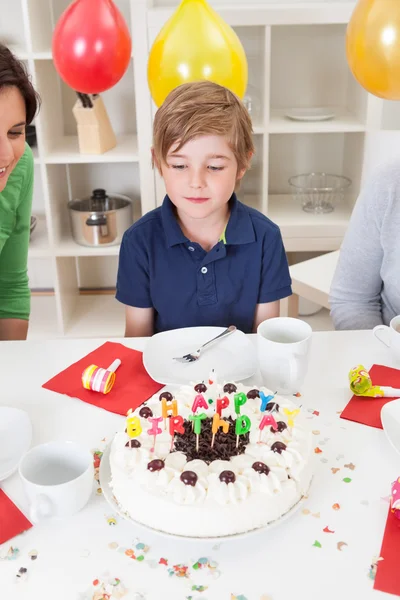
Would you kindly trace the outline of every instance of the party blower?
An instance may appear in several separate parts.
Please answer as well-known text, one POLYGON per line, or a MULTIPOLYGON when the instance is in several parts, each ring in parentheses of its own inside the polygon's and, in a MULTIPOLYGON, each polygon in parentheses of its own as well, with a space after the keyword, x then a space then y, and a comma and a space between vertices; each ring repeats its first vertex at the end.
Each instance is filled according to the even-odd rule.
POLYGON ((115 359, 111 365, 106 369, 97 366, 92 364, 85 369, 82 374, 82 386, 86 389, 105 394, 110 392, 115 382, 116 376, 115 372, 121 364, 121 359, 115 359))
POLYGON ((385 397, 395 398, 396 397, 400 397, 400 389, 386 386, 373 385, 370 375, 363 365, 358 365, 349 371, 350 388, 354 395, 374 398, 385 397))

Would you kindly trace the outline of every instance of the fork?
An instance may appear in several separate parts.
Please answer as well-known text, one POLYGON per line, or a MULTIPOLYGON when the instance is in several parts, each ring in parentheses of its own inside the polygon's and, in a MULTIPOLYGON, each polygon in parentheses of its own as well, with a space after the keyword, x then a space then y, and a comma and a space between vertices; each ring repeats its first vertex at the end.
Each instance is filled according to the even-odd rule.
POLYGON ((180 357, 175 357, 172 359, 182 363, 188 363, 193 362, 199 359, 202 351, 206 348, 225 337, 231 334, 236 330, 236 326, 232 325, 225 329, 222 333, 203 344, 200 348, 195 351, 191 353, 186 354, 180 357))

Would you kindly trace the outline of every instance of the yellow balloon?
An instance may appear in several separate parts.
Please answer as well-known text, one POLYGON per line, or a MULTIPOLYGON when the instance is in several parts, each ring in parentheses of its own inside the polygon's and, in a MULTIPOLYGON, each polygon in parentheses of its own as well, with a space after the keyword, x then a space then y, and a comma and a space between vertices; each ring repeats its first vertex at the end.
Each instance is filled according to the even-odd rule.
POLYGON ((392 100, 400 100, 400 0, 359 0, 348 25, 346 43, 347 57, 350 68, 357 81, 369 92, 381 98, 392 100))
POLYGON ((171 91, 183 83, 207 79, 226 87, 242 99, 246 91, 248 72, 247 61, 243 47, 237 35, 209 5, 205 0, 183 0, 176 11, 159 33, 150 52, 148 64, 148 80, 150 91, 156 105, 160 106, 171 91))

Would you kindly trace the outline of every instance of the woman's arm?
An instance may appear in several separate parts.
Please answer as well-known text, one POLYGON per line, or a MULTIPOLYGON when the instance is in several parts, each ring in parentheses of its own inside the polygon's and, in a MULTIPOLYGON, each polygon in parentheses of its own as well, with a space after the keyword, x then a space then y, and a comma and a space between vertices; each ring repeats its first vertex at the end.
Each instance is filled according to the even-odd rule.
MULTIPOLYGON (((381 294, 383 283, 380 275, 383 256, 383 250, 380 237, 382 225, 391 196, 398 185, 393 179, 394 169, 386 169, 377 172, 366 184, 356 203, 341 249, 338 263, 330 291, 330 297, 331 315, 336 329, 369 329, 382 323, 382 305, 381 294)), ((397 180, 399 174, 397 169, 397 180)))
POLYGON ((20 201, 16 210, 15 226, 10 236, 5 243, 0 255, 0 340, 26 339, 28 328, 30 309, 30 292, 28 283, 27 266, 28 249, 30 233, 30 223, 33 189, 33 173, 34 169, 32 152, 28 147, 27 166, 24 181, 20 190, 20 201))

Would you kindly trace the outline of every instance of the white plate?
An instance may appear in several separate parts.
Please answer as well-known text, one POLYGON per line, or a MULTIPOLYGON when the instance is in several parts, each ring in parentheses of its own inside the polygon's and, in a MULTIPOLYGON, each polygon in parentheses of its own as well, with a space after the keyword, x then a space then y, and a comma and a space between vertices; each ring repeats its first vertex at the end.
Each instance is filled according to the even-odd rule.
POLYGON ((8 407, 0 407, 0 481, 5 479, 11 475, 17 468, 20 460, 30 447, 32 439, 32 427, 30 419, 27 413, 19 409, 8 407))
POLYGON ((381 411, 381 419, 384 430, 390 442, 395 449, 400 453, 400 399, 398 400, 390 401, 384 405, 381 411))
POLYGON ((314 108, 296 108, 290 109, 286 112, 285 116, 291 120, 312 122, 319 121, 329 120, 335 118, 335 113, 329 109, 320 107, 314 108))
POLYGON ((100 464, 99 473, 99 481, 104 497, 113 510, 121 517, 130 522, 137 528, 145 533, 150 531, 158 534, 164 537, 186 540, 203 542, 230 541, 241 539, 250 535, 262 533, 284 522, 297 512, 305 502, 306 497, 304 497, 289 511, 279 519, 271 523, 264 527, 252 530, 247 532, 228 536, 202 537, 195 537, 176 535, 161 531, 140 523, 136 521, 123 511, 117 501, 110 486, 111 476, 110 461, 111 441, 104 450, 100 464))
POLYGON ((204 351, 198 360, 190 363, 180 363, 172 359, 197 350, 204 343, 224 331, 223 327, 194 327, 168 331, 156 334, 148 342, 143 353, 143 363, 148 373, 155 381, 168 385, 187 384, 191 381, 207 381, 211 370, 215 369, 216 376, 218 381, 229 380, 239 381, 253 376, 257 369, 257 359, 255 347, 242 331, 237 331, 204 351))

